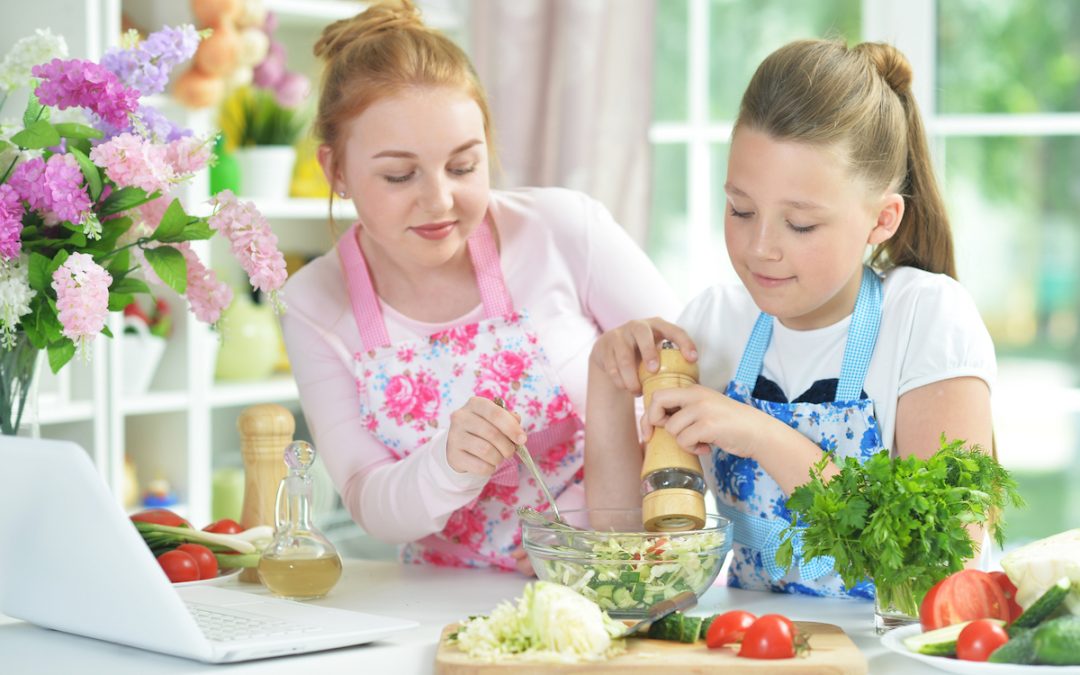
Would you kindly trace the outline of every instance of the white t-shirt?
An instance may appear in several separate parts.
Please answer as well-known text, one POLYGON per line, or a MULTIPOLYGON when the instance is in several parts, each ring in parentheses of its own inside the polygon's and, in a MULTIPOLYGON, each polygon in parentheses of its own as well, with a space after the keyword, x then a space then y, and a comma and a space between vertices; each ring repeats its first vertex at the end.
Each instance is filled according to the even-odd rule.
MULTIPOLYGON (((969 293, 951 277, 901 266, 886 273, 883 280, 882 315, 878 339, 862 389, 874 403, 876 416, 885 447, 894 448, 897 401, 904 393, 924 385, 959 377, 978 377, 992 387, 997 372, 994 345, 969 293)), ((700 383, 723 392, 735 373, 760 311, 743 285, 723 285, 707 289, 686 307, 678 322, 699 346, 700 383)), ((761 375, 779 386, 789 402, 798 399, 818 381, 839 377, 851 315, 825 328, 804 331, 792 330, 775 321, 772 339, 765 356, 761 375)))

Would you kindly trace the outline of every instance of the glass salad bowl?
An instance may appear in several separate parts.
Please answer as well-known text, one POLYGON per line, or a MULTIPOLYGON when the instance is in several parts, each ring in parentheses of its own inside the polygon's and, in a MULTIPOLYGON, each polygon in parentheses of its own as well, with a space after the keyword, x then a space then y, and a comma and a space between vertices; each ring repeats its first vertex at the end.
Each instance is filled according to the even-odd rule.
POLYGON ((681 532, 645 532, 640 509, 581 509, 560 512, 563 523, 552 520, 554 514, 544 513, 545 518, 522 519, 523 546, 539 579, 568 586, 596 603, 613 618, 630 619, 644 618, 651 605, 688 590, 699 598, 714 582, 732 546, 732 524, 727 520, 717 515, 708 515, 703 529, 681 532))

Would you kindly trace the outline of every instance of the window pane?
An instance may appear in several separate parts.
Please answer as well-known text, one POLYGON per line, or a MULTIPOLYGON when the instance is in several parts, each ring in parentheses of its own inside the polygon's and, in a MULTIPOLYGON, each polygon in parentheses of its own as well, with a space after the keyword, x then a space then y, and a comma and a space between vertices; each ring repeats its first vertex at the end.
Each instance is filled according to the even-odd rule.
POLYGON ((759 63, 774 50, 795 39, 827 37, 839 37, 853 44, 859 40, 861 17, 861 0, 815 0, 811 2, 794 2, 790 0, 710 0, 709 12, 710 115, 713 120, 731 120, 735 117, 742 94, 759 63))
POLYGON ((679 294, 681 298, 686 299, 689 279, 686 261, 687 251, 686 245, 688 220, 687 197, 687 180, 688 150, 686 144, 659 144, 653 146, 652 198, 651 215, 646 250, 664 277, 679 294))
POLYGON ((735 283, 739 281, 730 263, 726 249, 724 235, 724 223, 727 206, 727 202, 724 189, 730 143, 713 143, 710 148, 711 174, 712 183, 710 196, 711 202, 711 252, 715 265, 710 265, 706 276, 699 280, 698 291, 717 283, 735 283))
POLYGON ((1080 410, 1075 403, 1080 374, 1076 365, 1080 342, 1080 231, 1075 214, 1080 212, 1080 197, 1071 168, 1080 165, 1080 137, 968 137, 950 139, 944 143, 944 183, 956 239, 959 276, 974 297, 994 340, 1000 369, 994 392, 994 419, 999 459, 1014 473, 1029 507, 1006 512, 1010 539, 1015 542, 1037 538, 1080 525, 1080 495, 1073 487, 1080 478, 1080 410))
POLYGON ((654 120, 664 122, 688 120, 688 0, 665 0, 658 4, 656 12, 656 39, 655 43, 653 109, 654 120))
POLYGON ((1080 2, 1072 0, 950 0, 938 3, 938 110, 949 113, 1019 113, 1080 111, 1080 2))

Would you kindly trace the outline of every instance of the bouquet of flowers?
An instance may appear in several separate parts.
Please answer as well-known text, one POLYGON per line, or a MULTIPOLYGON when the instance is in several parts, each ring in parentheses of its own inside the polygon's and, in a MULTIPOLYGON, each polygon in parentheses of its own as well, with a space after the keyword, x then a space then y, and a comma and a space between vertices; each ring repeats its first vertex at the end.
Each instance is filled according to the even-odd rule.
POLYGON ((96 62, 67 58, 65 40, 44 30, 18 41, 0 64, 0 100, 6 101, 13 91, 30 90, 21 123, 0 127, 0 432, 15 433, 38 351, 46 349, 51 370, 56 373, 100 333, 112 337, 106 322, 109 311, 122 311, 137 294, 153 294, 153 286, 164 284, 186 298, 192 312, 201 321, 214 323, 231 300, 232 292, 196 255, 189 242, 224 235, 255 288, 267 293, 277 309, 283 308, 277 294, 286 279, 285 262, 266 220, 251 203, 242 203, 227 190, 212 197, 208 217, 189 214, 179 200, 168 197, 172 189, 209 165, 213 138, 201 138, 175 125, 142 98, 163 92, 172 69, 192 56, 202 36, 192 26, 167 27, 141 40, 133 32, 96 62))

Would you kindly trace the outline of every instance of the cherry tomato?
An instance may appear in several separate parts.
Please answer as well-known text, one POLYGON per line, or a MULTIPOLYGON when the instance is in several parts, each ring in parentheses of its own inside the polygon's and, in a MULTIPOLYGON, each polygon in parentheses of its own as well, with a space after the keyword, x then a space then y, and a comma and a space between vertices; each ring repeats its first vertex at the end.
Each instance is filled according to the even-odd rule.
POLYGON ((939 582, 926 594, 920 605, 920 621, 925 632, 961 622, 986 618, 1010 620, 1010 609, 1002 589, 988 573, 979 570, 967 569, 955 573, 939 582))
POLYGON ((994 651, 1009 640, 1007 632, 998 624, 988 619, 981 619, 972 622, 962 630, 957 639, 957 658, 963 660, 985 662, 994 651))
POLYGON ((141 511, 130 516, 132 521, 144 522, 175 527, 191 527, 189 522, 175 513, 167 509, 149 509, 141 511))
POLYGON ((719 648, 728 644, 741 641, 746 631, 756 620, 755 614, 740 610, 733 610, 716 617, 710 625, 706 635, 706 643, 709 648, 719 648))
POLYGON ((788 618, 777 614, 769 614, 759 618, 747 628, 737 656, 758 659, 771 659, 790 658, 795 656, 795 631, 794 626, 788 618))
POLYGON ((217 576, 218 572, 218 564, 215 556, 206 546, 195 543, 184 543, 177 547, 176 550, 185 552, 194 559, 198 568, 199 576, 199 580, 213 578, 217 576))
POLYGON ((176 583, 199 580, 199 569, 195 560, 189 553, 178 550, 172 550, 158 556, 158 561, 171 582, 176 583))
POLYGON ((203 531, 214 533, 227 534, 235 534, 243 532, 244 528, 234 520, 226 518, 210 524, 203 528, 203 531))
POLYGON ((1001 571, 989 572, 990 575, 1002 590, 1008 606, 1010 615, 1008 619, 1009 623, 1013 622, 1022 614, 1023 610, 1021 606, 1015 601, 1017 591, 1016 586, 1010 580, 1005 572, 1001 571))

